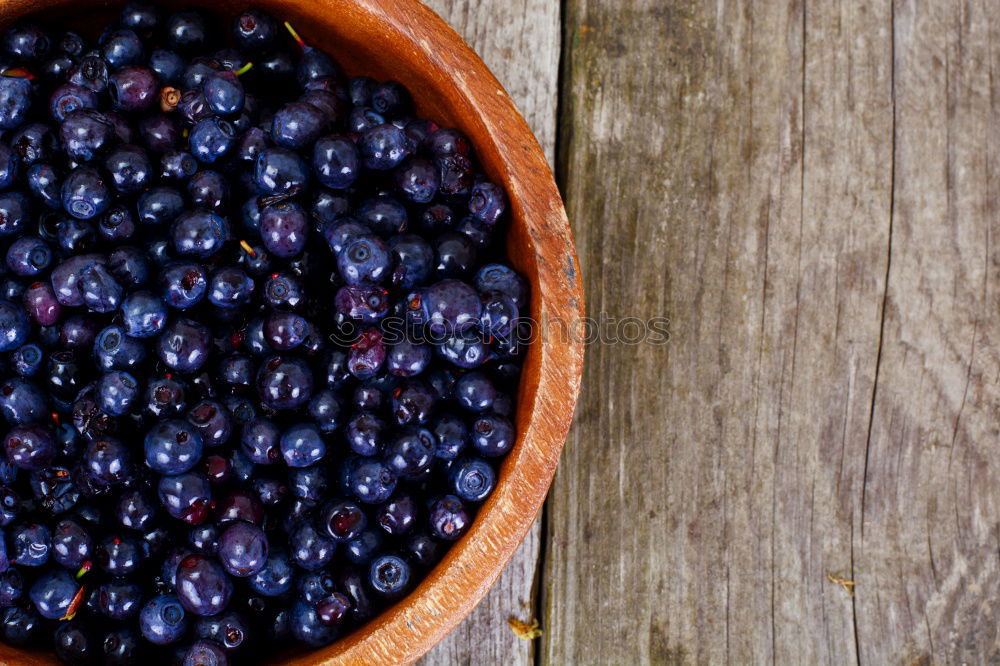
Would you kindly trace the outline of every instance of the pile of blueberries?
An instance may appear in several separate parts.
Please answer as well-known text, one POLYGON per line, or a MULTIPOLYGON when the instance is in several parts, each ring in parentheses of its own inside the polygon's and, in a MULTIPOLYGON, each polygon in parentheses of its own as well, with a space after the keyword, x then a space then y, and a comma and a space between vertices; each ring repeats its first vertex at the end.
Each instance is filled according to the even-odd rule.
POLYGON ((162 13, 155 5, 132 2, 93 39, 24 22, 1 33, 0 45, 0 411, 8 425, 0 458, 0 638, 9 645, 46 647, 71 664, 169 663, 196 666, 260 662, 286 646, 323 647, 407 593, 463 533, 496 483, 498 464, 514 443, 512 413, 529 292, 527 282, 504 262, 505 193, 478 172, 469 141, 461 132, 415 117, 412 98, 401 84, 345 75, 328 54, 303 42, 292 27, 252 8, 237 15, 228 31, 200 12, 162 13))

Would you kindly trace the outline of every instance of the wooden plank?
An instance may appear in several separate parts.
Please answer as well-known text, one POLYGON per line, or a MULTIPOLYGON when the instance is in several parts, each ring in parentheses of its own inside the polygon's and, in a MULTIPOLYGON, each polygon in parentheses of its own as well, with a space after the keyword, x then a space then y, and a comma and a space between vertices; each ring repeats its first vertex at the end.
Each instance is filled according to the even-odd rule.
POLYGON ((1000 596, 1000 564, 997 557, 1000 504, 997 412, 1000 326, 996 288, 1000 261, 996 245, 998 146, 997 84, 994 79, 1000 31, 994 2, 926 3, 902 0, 895 4, 895 203, 883 339, 869 449, 863 511, 865 526, 855 540, 859 642, 862 662, 878 663, 890 656, 908 663, 994 663, 1000 654, 997 601, 1000 596))
MULTIPOLYGON (((888 2, 787 3, 570 0, 567 7, 560 173, 575 228, 592 317, 670 317, 669 345, 600 343, 590 348, 576 424, 550 500, 544 583, 543 654, 545 663, 810 663, 856 662, 854 603, 844 583, 856 577, 866 452, 879 352, 892 211, 892 11, 888 2)), ((901 653, 896 645, 885 644, 875 664, 901 653)))
MULTIPOLYGON (((427 4, 446 20, 477 52, 507 90, 530 125, 551 164, 554 158, 560 40, 559 3, 555 0, 516 0, 486 4, 469 0, 427 0, 427 4)), ((426 665, 439 664, 502 663, 516 666, 534 662, 532 642, 516 638, 506 622, 509 616, 529 621, 535 614, 535 587, 540 548, 540 527, 537 521, 523 543, 485 599, 460 626, 422 660, 426 665)))

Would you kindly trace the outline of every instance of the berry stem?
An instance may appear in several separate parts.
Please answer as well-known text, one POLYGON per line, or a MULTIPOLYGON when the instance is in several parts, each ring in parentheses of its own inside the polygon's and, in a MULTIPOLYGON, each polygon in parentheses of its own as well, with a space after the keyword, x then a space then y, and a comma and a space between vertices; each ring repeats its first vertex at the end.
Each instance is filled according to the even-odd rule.
POLYGON ((303 50, 307 48, 307 45, 297 32, 291 25, 288 21, 284 21, 284 25, 291 35, 296 42, 303 50))
POLYGON ((239 243, 241 247, 251 258, 256 259, 257 257, 257 253, 251 245, 245 240, 240 240, 239 243))
POLYGON ((238 69, 234 71, 235 76, 240 76, 246 73, 251 70, 253 66, 253 62, 249 62, 244 65, 238 69))

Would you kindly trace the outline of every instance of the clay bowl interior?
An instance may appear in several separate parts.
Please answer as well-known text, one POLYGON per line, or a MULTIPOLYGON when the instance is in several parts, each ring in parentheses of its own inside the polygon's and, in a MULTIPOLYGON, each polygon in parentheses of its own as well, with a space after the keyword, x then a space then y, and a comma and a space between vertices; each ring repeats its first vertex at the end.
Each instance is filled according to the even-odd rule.
MULTIPOLYGON (((583 297, 579 270, 569 226, 552 174, 530 129, 487 67, 452 29, 418 0, 271 0, 164 2, 166 7, 203 6, 227 18, 249 5, 263 8, 294 25, 308 43, 325 49, 350 73, 399 80, 413 92, 419 116, 461 129, 470 137, 486 174, 506 187, 510 200, 511 218, 508 247, 511 262, 532 284, 531 316, 540 335, 530 344, 524 364, 516 411, 517 443, 502 465, 497 487, 479 512, 470 530, 409 595, 366 625, 320 651, 291 653, 279 662, 299 666, 323 664, 384 664, 413 662, 455 627, 486 594, 540 511, 569 428, 577 396, 583 360, 583 344, 573 326, 583 314, 583 297)), ((41 23, 59 21, 89 35, 117 14, 116 3, 93 0, 0 0, 0 27, 30 14, 41 23)), ((50 654, 19 651, 0 644, 0 664, 40 665, 57 663, 50 654)))

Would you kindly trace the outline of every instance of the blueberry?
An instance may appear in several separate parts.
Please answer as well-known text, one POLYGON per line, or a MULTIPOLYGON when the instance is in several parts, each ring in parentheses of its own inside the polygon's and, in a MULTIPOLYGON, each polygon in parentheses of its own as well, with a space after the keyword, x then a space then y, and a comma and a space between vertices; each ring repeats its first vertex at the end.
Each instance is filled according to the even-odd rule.
POLYGON ((344 547, 344 553, 346 558, 354 564, 365 564, 371 560, 382 548, 384 540, 382 534, 372 529, 368 529, 360 533, 358 537, 346 543, 344 547))
POLYGON ((354 466, 349 477, 350 490, 358 500, 366 504, 377 504, 386 500, 395 489, 397 481, 396 476, 391 467, 376 459, 367 459, 354 466))
POLYGON ((301 149, 313 144, 326 128, 327 119, 321 110, 315 106, 306 102, 293 102, 282 107, 275 114, 272 122, 271 135, 275 143, 286 148, 295 149, 301 149))
POLYGON ((384 244, 377 237, 370 235, 357 237, 348 243, 337 257, 337 263, 340 274, 347 283, 353 285, 380 283, 386 278, 390 264, 388 251, 384 244))
POLYGON ((248 584, 253 591, 264 596, 273 597, 282 595, 292 588, 294 570, 288 555, 284 551, 272 549, 269 553, 263 567, 248 578, 248 584))
POLYGON ((101 176, 93 169, 81 167, 71 171, 62 184, 61 197, 63 207, 69 214, 78 219, 91 219, 106 210, 110 201, 110 196, 107 188, 101 176))
POLYGON ((274 464, 282 457, 279 446, 279 440, 281 433, 280 429, 270 420, 258 418, 244 426, 241 438, 241 446, 244 453, 253 461, 258 464, 274 464))
POLYGON ((408 377, 421 374, 430 364, 432 357, 432 349, 429 345, 404 339, 398 343, 389 347, 387 354, 386 367, 389 373, 399 377, 408 377))
POLYGON ((31 212, 31 207, 26 197, 18 192, 0 193, 0 236, 11 236, 20 233, 28 223, 31 212))
POLYGON ((308 323, 301 315, 288 312, 276 311, 271 313, 265 318, 263 330, 266 342, 270 348, 279 351, 285 351, 293 349, 301 345, 307 335, 308 323))
POLYGON ((323 568, 332 560, 336 549, 336 543, 318 532, 309 522, 302 521, 293 528, 289 536, 289 550, 292 561, 305 571, 313 571, 323 568))
POLYGON ((161 477, 158 487, 160 501, 170 515, 189 524, 200 524, 207 518, 211 497, 210 485, 205 477, 189 472, 181 475, 161 477))
POLYGON ((86 251, 92 248, 96 239, 96 230, 91 222, 69 218, 61 221, 57 224, 57 243, 60 250, 67 254, 86 251))
POLYGON ((91 476, 95 482, 106 485, 117 484, 127 480, 131 473, 129 451, 120 440, 110 437, 99 437, 89 442, 84 452, 83 460, 84 468, 91 476))
POLYGON ((477 258, 476 242, 466 234, 459 231, 447 231, 439 236, 435 241, 435 251, 437 258, 435 269, 438 276, 444 278, 464 278, 473 268, 477 258))
POLYGON ((308 406, 308 412, 322 433, 327 434, 335 432, 340 426, 345 408, 339 396, 332 389, 320 389, 311 399, 308 406))
POLYGON ((64 569, 53 569, 36 580, 30 590, 30 597, 34 607, 42 617, 51 620, 58 620, 64 617, 68 613, 79 588, 72 575, 64 569))
POLYGON ((296 601, 292 607, 291 614, 291 625, 293 634, 297 640, 311 647, 318 648, 333 642, 338 634, 336 628, 324 625, 320 620, 316 609, 302 601, 296 601))
POLYGON ((3 442, 5 452, 9 461, 21 469, 38 470, 45 468, 52 462, 58 451, 56 442, 50 430, 38 424, 28 424, 14 426, 5 436, 3 442))
POLYGON ((204 325, 189 319, 179 319, 168 324, 157 339, 156 348, 157 353, 164 364, 179 372, 189 373, 197 371, 206 361, 210 352, 211 337, 209 331, 204 325))
POLYGON ((305 246, 308 232, 308 223, 305 213, 301 207, 292 202, 285 202, 265 207, 261 212, 260 223, 260 232, 263 243, 266 249, 275 256, 283 258, 293 257, 301 253, 305 246))
POLYGON ((10 378, 0 385, 0 410, 8 422, 15 425, 38 422, 48 417, 48 402, 46 396, 38 386, 21 378, 10 378))
POLYGON ((156 6, 152 4, 136 0, 134 0, 125 4, 121 12, 121 23, 128 28, 145 33, 155 28, 159 23, 160 18, 156 6))
MULTIPOLYGON (((14 529, 10 538, 10 563, 30 567, 36 567, 44 565, 49 560, 51 547, 51 533, 48 527, 36 523, 19 527, 14 529)), ((44 615, 44 610, 36 605, 44 615)))
POLYGON ((193 155, 188 152, 172 150, 163 154, 160 159, 160 172, 161 178, 184 181, 190 178, 198 169, 198 164, 193 155))
POLYGON ((369 567, 369 583, 378 595, 390 599, 394 599, 403 595, 408 587, 411 575, 410 568, 404 559, 397 555, 391 554, 386 554, 373 559, 369 567))
POLYGON ((35 375, 41 367, 44 360, 44 355, 41 348, 37 344, 29 343, 15 350, 11 356, 11 363, 15 372, 22 377, 30 377, 35 375))
POLYGON ((496 482, 496 475, 491 465, 483 459, 477 458, 466 458, 457 461, 449 470, 449 483, 454 494, 464 500, 472 502, 482 501, 492 492, 496 482))
POLYGON ((119 192, 128 193, 136 193, 146 188, 152 176, 150 162, 145 151, 136 146, 124 145, 113 149, 105 159, 105 168, 111 177, 112 184, 119 192))
POLYGON ((218 644, 213 641, 205 639, 200 639, 191 645, 187 650, 182 661, 181 666, 228 666, 228 660, 224 651, 218 644))
POLYGON ((158 187, 148 190, 139 196, 136 207, 139 222, 145 225, 158 225, 173 222, 181 213, 185 205, 181 194, 171 187, 158 187))
POLYGON ((165 475, 175 475, 191 470, 200 460, 204 445, 201 434, 190 424, 177 418, 158 422, 147 432, 144 442, 145 457, 147 465, 158 473, 165 475))
POLYGON ((15 646, 23 646, 29 644, 39 632, 41 628, 42 621, 38 614, 33 611, 15 607, 1 609, 0 614, 0 628, 5 643, 15 646))
POLYGON ((163 114, 158 114, 145 117, 139 121, 139 131, 147 148, 154 153, 163 154, 179 148, 181 133, 173 117, 163 114))
POLYGON ((79 275, 79 290, 82 295, 83 304, 87 306, 93 312, 105 313, 115 311, 120 305, 125 291, 103 264, 93 263, 84 268, 79 275))
MULTIPOLYGON (((9 144, 17 155, 22 165, 29 166, 37 162, 51 159, 57 151, 58 147, 57 137, 50 126, 42 123, 31 123, 20 127, 10 136, 9 144)), ((0 117, 3 113, 3 91, 0 87, 0 117)), ((0 77, 0 82, 4 81, 4 77, 0 77)))
POLYGON ((174 248, 177 254, 202 258, 210 257, 221 249, 228 236, 228 225, 224 219, 210 212, 203 210, 195 210, 181 215, 174 222, 171 233, 174 248))
POLYGON ((188 53, 202 49, 205 45, 209 38, 209 31, 207 23, 200 13, 193 11, 185 11, 170 15, 167 20, 165 26, 165 36, 171 47, 177 50, 188 53))
POLYGON ((421 286, 428 280, 435 265, 435 252, 428 242, 419 236, 411 234, 395 235, 389 242, 393 265, 391 280, 394 286, 404 289, 410 289, 421 286))
POLYGON ((112 370, 104 374, 98 382, 97 390, 100 401, 100 408, 105 412, 114 416, 120 416, 129 412, 136 404, 140 391, 140 386, 136 379, 128 373, 118 370, 112 370))
POLYGON ((249 302, 255 287, 253 280, 242 271, 234 267, 226 267, 218 270, 212 275, 208 287, 208 300, 214 305, 221 308, 231 308, 243 305, 249 302))
POLYGON ((224 177, 218 172, 210 170, 202 170, 194 174, 190 179, 187 185, 187 191, 192 202, 195 206, 211 210, 218 210, 224 207, 228 198, 228 186, 224 177))
POLYGON ((270 193, 283 193, 303 188, 309 183, 309 169, 305 162, 296 154, 284 148, 269 148, 262 151, 256 161, 254 172, 254 183, 260 190, 270 193))
POLYGON ((387 81, 376 86, 371 90, 370 104, 375 111, 389 118, 395 118, 409 113, 412 108, 412 100, 409 93, 403 85, 395 81, 387 81))
POLYGON ((143 637, 150 642, 157 645, 165 645, 178 641, 186 631, 188 624, 184 608, 179 601, 178 597, 172 594, 153 597, 141 608, 139 625, 143 637))
POLYGON ((367 168, 375 170, 387 170, 392 169, 398 165, 409 155, 413 152, 413 146, 408 136, 399 128, 392 124, 385 123, 366 129, 358 140, 358 150, 363 165, 367 168))
POLYGON ((313 147, 312 165, 317 178, 323 185, 336 189, 344 189, 350 187, 356 180, 359 174, 359 157, 357 149, 353 141, 343 136, 331 135, 317 140, 313 147))
POLYGON ((156 507, 146 494, 138 490, 126 490, 120 495, 116 508, 117 521, 124 527, 137 530, 145 530, 151 528, 156 515, 156 507))
POLYGON ((358 414, 348 422, 345 433, 349 445, 354 452, 363 456, 376 456, 382 451, 382 434, 386 426, 383 421, 373 414, 363 412, 358 414))
POLYGON ((135 338, 149 338, 161 331, 166 324, 168 315, 166 303, 150 291, 137 291, 128 295, 122 302, 122 326, 127 336, 135 338))
POLYGON ((24 596, 25 590, 25 585, 24 578, 18 569, 9 569, 0 575, 0 608, 7 608, 14 605, 24 596))
POLYGON ((186 262, 176 262, 168 265, 161 274, 159 281, 163 294, 163 300, 169 306, 179 309, 186 309, 200 302, 206 295, 208 287, 207 279, 204 270, 197 264, 186 262))
POLYGON ((138 662, 141 656, 140 637, 135 631, 129 628, 113 629, 105 634, 101 645, 105 666, 129 666, 138 662))
POLYGON ((404 494, 395 496, 379 507, 376 513, 376 522, 386 533, 392 536, 401 536, 407 534, 413 530, 417 523, 418 517, 418 504, 412 495, 404 494))
POLYGON ((204 163, 214 163, 228 153, 234 144, 235 130, 228 121, 217 118, 210 117, 199 120, 191 130, 188 138, 190 152, 200 161, 204 163))
POLYGON ((218 402, 206 399, 194 405, 188 413, 187 420, 198 431, 206 447, 215 447, 224 444, 229 438, 233 429, 233 420, 227 408, 218 402))
POLYGON ((506 209, 506 199, 503 189, 494 183, 482 182, 473 186, 470 196, 468 205, 469 213, 487 225, 491 226, 497 222, 506 209))
POLYGON ((342 74, 329 55, 315 48, 305 47, 297 68, 297 78, 299 83, 304 86, 311 81, 326 79, 342 79, 342 74))
POLYGON ((376 328, 369 328, 362 332, 352 345, 348 356, 347 367, 351 374, 358 379, 364 380, 375 376, 384 364, 386 353, 386 348, 383 342, 381 332, 376 328))
POLYGON ((428 160, 418 157, 411 157, 404 161, 395 171, 395 179, 396 185, 401 194, 408 200, 415 203, 429 203, 437 193, 440 182, 438 169, 428 160))
POLYGON ((143 54, 143 43, 134 31, 130 29, 121 29, 113 32, 105 39, 102 45, 101 52, 105 60, 112 69, 116 69, 134 64, 140 60, 143 54))
POLYGON ((279 308, 286 307, 294 309, 304 302, 304 290, 302 284, 293 276, 287 274, 275 273, 264 284, 263 297, 267 305, 273 308, 279 308))
POLYGON ((234 41, 241 50, 248 52, 262 52, 271 48, 280 34, 280 29, 276 21, 263 11, 255 9, 248 9, 239 14, 232 22, 232 33, 234 41))
POLYGON ((261 401, 264 406, 277 410, 293 409, 307 403, 312 396, 313 382, 312 372, 303 360, 288 357, 272 356, 264 360, 257 375, 257 386, 261 401))
POLYGON ((405 231, 409 223, 407 209, 400 201, 388 196, 379 196, 366 199, 357 210, 358 220, 377 234, 383 237, 388 237, 405 231))
POLYGON ((321 623, 326 626, 337 626, 342 624, 351 606, 350 600, 344 595, 338 592, 334 592, 316 604, 316 613, 321 623))
POLYGON ((61 123, 69 113, 82 109, 95 109, 98 105, 98 98, 95 92, 89 88, 71 83, 66 83, 53 90, 49 103, 49 110, 54 120, 61 123))
POLYGON ((30 191, 42 204, 51 209, 61 210, 62 206, 61 197, 61 176, 51 164, 37 163, 30 166, 27 171, 27 184, 30 191))
POLYGON ((32 95, 32 88, 30 80, 25 77, 2 75, 0 79, 0 128, 7 130, 15 128, 23 124, 30 110, 32 95))
POLYGON ((231 575, 243 578, 254 575, 263 569, 268 556, 268 540, 261 528, 244 522, 233 522, 222 534, 219 540, 218 558, 225 570, 231 575))
POLYGON ((120 326, 109 326, 101 331, 95 338, 93 345, 95 363, 101 370, 132 370, 137 368, 146 357, 146 348, 136 339, 128 337, 120 326))
POLYGON ((252 630, 247 621, 239 612, 230 611, 220 615, 200 618, 194 628, 194 635, 199 638, 210 640, 223 649, 228 654, 238 654, 241 648, 247 644, 251 637, 252 630))
POLYGON ((10 301, 0 300, 0 351, 11 351, 21 346, 26 340, 29 333, 30 323, 24 310, 10 301))
POLYGON ((470 520, 469 513, 460 499, 452 495, 445 495, 434 502, 431 506, 429 511, 431 530, 433 535, 439 538, 451 541, 456 540, 467 530, 470 520))
POLYGON ((142 591, 140 586, 125 579, 113 579, 102 584, 97 591, 98 606, 101 612, 110 619, 122 621, 131 619, 140 612, 142 600, 142 591))
POLYGON ((202 85, 207 104, 216 113, 220 115, 228 115, 239 112, 243 107, 245 99, 245 95, 243 87, 236 75, 230 71, 214 72, 206 78, 202 85))
POLYGON ((142 557, 140 546, 134 537, 125 535, 121 536, 112 535, 107 537, 97 546, 95 559, 102 569, 111 576, 126 576, 135 572, 141 563, 142 557))
POLYGON ((315 463, 322 459, 326 453, 326 446, 318 429, 313 423, 301 423, 292 426, 282 433, 280 439, 280 448, 286 464, 290 467, 306 467, 315 463))
POLYGON ((185 62, 179 54, 173 51, 165 49, 156 49, 151 52, 148 61, 148 66, 157 76, 161 83, 168 85, 174 85, 179 82, 184 66, 185 62))
POLYGON ((110 208, 100 219, 96 232, 105 240, 115 242, 127 240, 132 237, 136 229, 135 221, 129 208, 120 205, 110 208))
POLYGON ((472 443, 481 454, 488 457, 498 457, 506 454, 514 445, 514 428, 510 421, 505 417, 495 414, 485 414, 476 419, 471 425, 471 437, 472 443))

